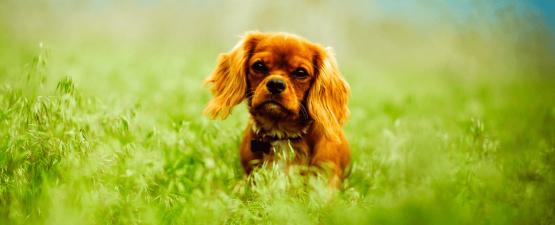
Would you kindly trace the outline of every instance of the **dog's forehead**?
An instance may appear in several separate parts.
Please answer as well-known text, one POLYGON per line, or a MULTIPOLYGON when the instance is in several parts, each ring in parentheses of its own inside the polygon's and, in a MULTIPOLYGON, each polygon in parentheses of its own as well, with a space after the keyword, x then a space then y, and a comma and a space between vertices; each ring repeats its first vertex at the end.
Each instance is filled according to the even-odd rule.
POLYGON ((295 35, 287 34, 277 34, 268 37, 260 42, 256 47, 254 53, 268 53, 263 55, 272 56, 272 61, 289 61, 293 60, 304 59, 310 61, 312 60, 312 52, 310 49, 310 44, 306 41, 295 35))

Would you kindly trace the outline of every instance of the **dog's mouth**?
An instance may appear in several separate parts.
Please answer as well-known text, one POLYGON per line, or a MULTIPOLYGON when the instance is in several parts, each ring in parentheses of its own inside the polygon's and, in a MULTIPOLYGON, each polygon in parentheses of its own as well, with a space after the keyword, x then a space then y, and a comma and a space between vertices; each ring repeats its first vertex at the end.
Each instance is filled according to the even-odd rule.
POLYGON ((288 111, 282 104, 276 101, 271 100, 269 101, 264 102, 257 107, 257 109, 267 109, 273 111, 279 111, 283 110, 288 111))
POLYGON ((271 116, 280 117, 284 117, 288 115, 296 115, 291 110, 286 108, 283 104, 273 100, 271 100, 262 103, 255 107, 256 110, 262 114, 271 116))
POLYGON ((250 111, 252 115, 257 116, 262 116, 269 117, 273 119, 284 119, 298 116, 298 103, 295 95, 290 91, 286 93, 276 94, 272 94, 268 92, 265 88, 258 88, 249 102, 251 106, 250 111))

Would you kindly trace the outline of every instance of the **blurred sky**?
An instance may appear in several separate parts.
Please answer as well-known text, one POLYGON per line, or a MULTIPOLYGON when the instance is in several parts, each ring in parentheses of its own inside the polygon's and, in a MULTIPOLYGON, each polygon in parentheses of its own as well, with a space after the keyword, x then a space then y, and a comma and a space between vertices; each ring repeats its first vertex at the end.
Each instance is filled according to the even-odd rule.
MULTIPOLYGON (((526 9, 530 9, 534 10, 543 15, 553 28, 555 25, 555 0, 507 0, 498 0, 494 1, 490 1, 491 7, 490 13, 495 13, 495 9, 503 7, 507 5, 514 4, 518 8, 526 9)), ((462 19, 466 17, 471 13, 473 9, 472 4, 478 2, 474 0, 439 0, 444 4, 457 16, 462 19)), ((378 0, 379 3, 392 10, 395 10, 401 8, 413 7, 417 5, 419 1, 415 0, 378 0)))
POLYGON ((555 29, 555 0, 537 0, 531 2, 531 6, 537 8, 537 9, 542 11, 547 20, 547 21, 550 26, 550 27, 555 29))
MULTIPOLYGON (((381 5, 388 10, 395 12, 398 11, 409 10, 427 2, 440 3, 446 6, 452 14, 459 19, 463 20, 473 13, 476 8, 471 6, 474 4, 487 4, 488 6, 486 12, 480 12, 492 17, 494 17, 497 9, 513 4, 517 9, 528 10, 533 10, 542 16, 550 27, 555 31, 555 0, 505 0, 485 1, 483 2, 475 0, 436 0, 428 1, 406 0, 376 0, 375 2, 381 5)), ((164 0, 132 0, 144 6, 155 6, 164 2, 164 0)), ((110 4, 113 1, 107 0, 95 0, 93 4, 97 7, 102 8, 110 4)), ((217 2, 217 0, 203 1, 197 1, 198 2, 217 2)))

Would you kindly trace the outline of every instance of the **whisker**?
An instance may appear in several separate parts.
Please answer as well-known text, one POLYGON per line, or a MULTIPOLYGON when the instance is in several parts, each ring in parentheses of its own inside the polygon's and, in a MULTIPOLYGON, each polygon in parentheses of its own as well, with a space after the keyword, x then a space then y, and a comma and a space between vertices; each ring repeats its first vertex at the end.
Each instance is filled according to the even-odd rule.
POLYGON ((246 96, 245 97, 249 99, 253 99, 252 98, 254 94, 250 89, 246 94, 246 96))
POLYGON ((301 113, 304 115, 306 120, 309 120, 309 117, 307 109, 305 108, 303 104, 299 105, 301 106, 300 109, 301 113))

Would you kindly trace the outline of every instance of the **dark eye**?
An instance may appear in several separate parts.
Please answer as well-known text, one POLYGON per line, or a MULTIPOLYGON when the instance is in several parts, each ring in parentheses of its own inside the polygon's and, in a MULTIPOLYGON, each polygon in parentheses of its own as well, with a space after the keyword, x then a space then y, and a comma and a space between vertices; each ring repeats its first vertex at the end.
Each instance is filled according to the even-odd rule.
POLYGON ((302 68, 298 68, 293 74, 295 77, 300 78, 306 78, 308 76, 308 72, 304 69, 302 68))
POLYGON ((267 68, 264 64, 263 62, 259 61, 255 63, 250 67, 254 70, 258 72, 266 72, 267 68))

